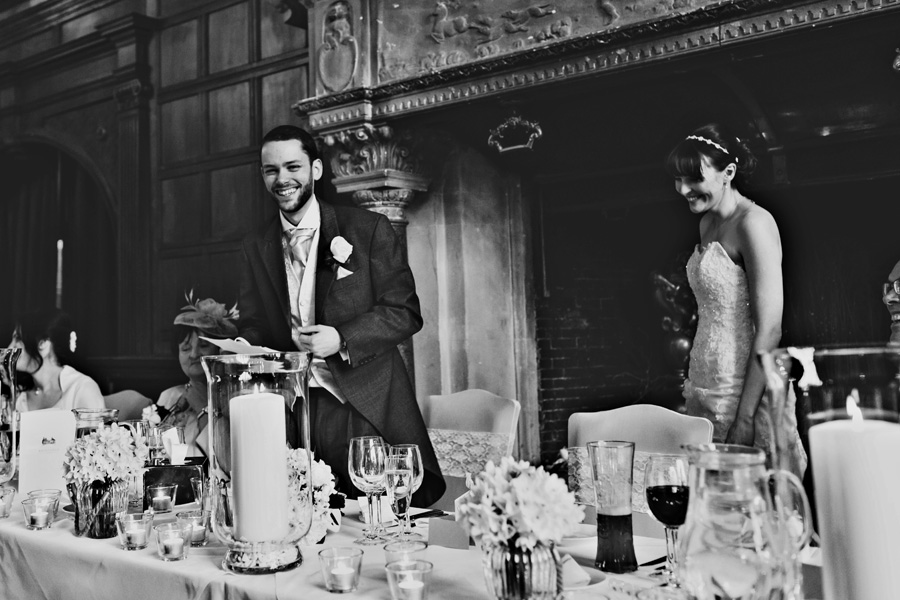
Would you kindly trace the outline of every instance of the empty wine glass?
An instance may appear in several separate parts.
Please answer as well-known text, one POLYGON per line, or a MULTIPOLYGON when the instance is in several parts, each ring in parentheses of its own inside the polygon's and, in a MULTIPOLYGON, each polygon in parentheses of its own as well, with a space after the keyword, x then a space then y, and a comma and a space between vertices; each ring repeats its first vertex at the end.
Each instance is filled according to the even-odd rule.
POLYGON ((380 492, 384 490, 385 484, 385 460, 387 452, 387 446, 380 436, 376 436, 353 437, 350 441, 348 457, 348 468, 352 484, 365 493, 368 501, 368 510, 369 518, 367 526, 364 530, 364 536, 353 541, 362 545, 373 545, 385 541, 378 534, 378 528, 380 524, 380 492), (377 520, 373 508, 376 502, 379 506, 377 520))
POLYGON ((645 491, 649 509, 654 518, 665 526, 667 560, 664 574, 670 586, 679 587, 679 582, 676 572, 677 560, 676 552, 678 529, 685 522, 689 497, 688 478, 688 459, 685 455, 663 454, 651 454, 645 472, 645 491))
MULTIPOLYGON (((412 497, 415 492, 422 484, 424 473, 420 449, 417 444, 403 444, 390 447, 390 456, 404 459, 404 463, 412 474, 412 482, 409 491, 407 505, 411 505, 412 497)), ((397 537, 401 540, 419 540, 424 538, 420 535, 411 531, 410 518, 407 506, 405 518, 401 519, 401 530, 397 537)), ((396 508, 394 510, 396 514, 396 508)))

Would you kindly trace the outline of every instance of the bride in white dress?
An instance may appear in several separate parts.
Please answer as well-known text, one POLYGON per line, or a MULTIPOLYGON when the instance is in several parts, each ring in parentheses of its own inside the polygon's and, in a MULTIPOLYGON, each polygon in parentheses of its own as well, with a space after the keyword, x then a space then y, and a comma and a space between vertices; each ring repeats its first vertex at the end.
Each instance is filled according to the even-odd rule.
MULTIPOLYGON (((781 243, 778 228, 772 215, 745 196, 747 181, 757 162, 744 143, 718 125, 712 124, 699 128, 676 146, 667 159, 667 170, 675 179, 676 191, 686 199, 690 210, 700 216, 700 241, 687 264, 687 275, 698 304, 699 319, 683 393, 688 414, 705 417, 714 424, 714 441, 750 445, 769 451, 770 413, 766 397, 764 372, 755 357, 759 351, 776 348, 780 340, 783 303, 781 243)), ((799 438, 792 395, 785 410, 784 423, 792 471, 801 476, 806 466, 806 456, 799 438)))

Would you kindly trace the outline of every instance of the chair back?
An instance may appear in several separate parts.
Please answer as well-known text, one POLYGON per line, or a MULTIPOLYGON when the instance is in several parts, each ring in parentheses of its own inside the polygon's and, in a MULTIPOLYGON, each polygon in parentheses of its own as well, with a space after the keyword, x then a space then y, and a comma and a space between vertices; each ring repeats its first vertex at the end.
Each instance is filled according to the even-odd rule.
POLYGON ((611 410, 588 413, 573 413, 568 419, 568 459, 569 487, 575 493, 577 502, 593 505, 595 501, 589 461, 586 448, 587 442, 603 440, 631 441, 635 443, 632 507, 635 512, 648 512, 644 490, 644 471, 650 454, 683 454, 682 445, 712 442, 713 424, 705 418, 685 415, 656 405, 640 404, 611 410))
POLYGON ((447 485, 447 492, 432 506, 452 511, 454 499, 466 492, 465 479, 467 474, 476 475, 490 461, 498 462, 502 457, 513 453, 521 405, 517 400, 504 398, 482 389, 470 389, 450 394, 429 396, 421 407, 426 426, 447 485))
POLYGON ((146 397, 134 390, 123 390, 103 397, 107 408, 118 409, 118 421, 123 421, 141 419, 143 409, 151 404, 152 400, 146 397))

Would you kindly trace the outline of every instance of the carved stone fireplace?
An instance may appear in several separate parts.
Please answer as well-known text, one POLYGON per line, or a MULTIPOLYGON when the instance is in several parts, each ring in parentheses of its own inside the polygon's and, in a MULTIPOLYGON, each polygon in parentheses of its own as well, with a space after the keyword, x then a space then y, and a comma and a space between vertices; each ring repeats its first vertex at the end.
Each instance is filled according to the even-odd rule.
POLYGON ((680 382, 665 359, 660 310, 653 300, 650 273, 670 268, 697 241, 697 221, 677 199, 661 167, 667 150, 689 130, 710 120, 724 121, 746 132, 761 161, 756 199, 775 214, 784 237, 786 286, 785 341, 793 344, 887 339, 877 286, 898 257, 895 211, 884 200, 895 197, 900 175, 895 152, 900 131, 898 54, 900 1, 793 2, 675 0, 526 2, 307 0, 313 97, 295 103, 294 109, 320 137, 329 155, 336 190, 357 204, 386 214, 405 237, 427 324, 407 351, 419 396, 476 387, 521 400, 520 456, 550 461, 565 443, 566 421, 572 411, 599 410, 633 402, 652 402, 678 407, 680 382), (501 127, 525 120, 541 129, 530 147, 500 153, 487 139, 501 127))

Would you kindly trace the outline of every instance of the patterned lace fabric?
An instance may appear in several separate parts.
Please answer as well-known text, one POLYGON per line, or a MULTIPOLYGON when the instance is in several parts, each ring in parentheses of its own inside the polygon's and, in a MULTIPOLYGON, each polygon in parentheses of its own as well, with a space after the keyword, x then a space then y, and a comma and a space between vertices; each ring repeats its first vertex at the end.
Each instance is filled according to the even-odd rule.
MULTIPOLYGON (((733 262, 719 242, 713 241, 704 248, 697 247, 687 264, 687 276, 698 303, 698 326, 690 355, 689 376, 685 381, 683 394, 688 414, 708 418, 714 425, 713 442, 723 442, 736 414, 755 332, 750 310, 749 286, 744 270, 733 262)), ((806 465, 806 456, 799 438, 794 408, 795 400, 792 393, 786 408, 785 421, 782 425, 789 434, 789 453, 794 472, 801 477, 806 465)), ((755 418, 756 434, 754 446, 768 451, 771 427, 767 400, 764 395, 755 418)))
POLYGON ((476 474, 484 470, 484 466, 490 461, 498 464, 501 457, 505 455, 509 440, 509 436, 504 434, 481 432, 469 432, 441 429, 428 429, 428 433, 435 451, 442 473, 446 476, 465 477, 467 473, 476 474))
MULTIPOLYGON (((595 505, 594 490, 588 453, 586 447, 569 447, 568 452, 568 487, 575 495, 577 504, 595 505)), ((649 459, 650 453, 635 451, 633 466, 632 501, 632 510, 636 512, 649 513, 644 492, 644 473, 649 459)))

